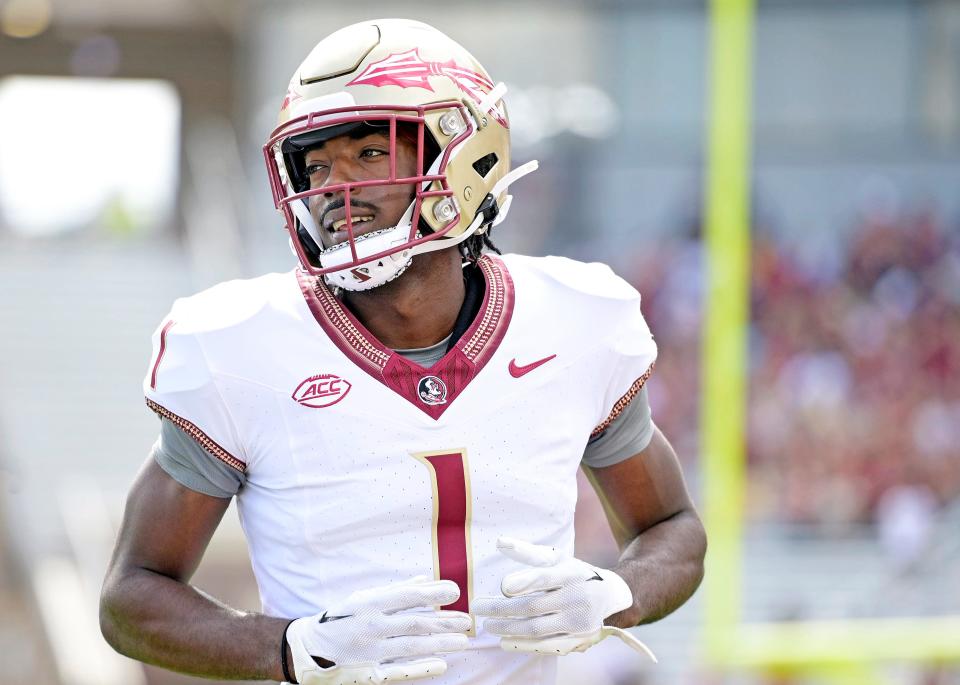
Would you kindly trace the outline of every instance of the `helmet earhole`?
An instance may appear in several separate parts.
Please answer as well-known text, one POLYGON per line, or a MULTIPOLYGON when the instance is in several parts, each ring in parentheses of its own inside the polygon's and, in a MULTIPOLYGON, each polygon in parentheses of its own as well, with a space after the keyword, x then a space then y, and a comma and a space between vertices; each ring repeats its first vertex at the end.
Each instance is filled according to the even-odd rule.
POLYGON ((499 160, 497 154, 492 152, 474 161, 472 165, 475 171, 484 179, 496 165, 499 160))

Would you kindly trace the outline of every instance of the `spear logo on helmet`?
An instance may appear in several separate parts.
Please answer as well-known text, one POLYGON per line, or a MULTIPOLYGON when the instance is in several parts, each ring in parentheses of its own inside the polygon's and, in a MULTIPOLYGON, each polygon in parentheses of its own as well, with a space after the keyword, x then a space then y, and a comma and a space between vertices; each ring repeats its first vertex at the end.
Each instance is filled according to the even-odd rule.
MULTIPOLYGON (((405 88, 415 87, 433 91, 428 79, 431 76, 444 76, 450 79, 475 102, 479 104, 483 98, 495 86, 490 80, 481 74, 457 65, 455 60, 426 62, 420 56, 417 48, 401 53, 396 53, 370 65, 347 85, 370 85, 379 87, 389 85, 405 88)), ((505 116, 497 104, 493 104, 488 112, 502 125, 508 127, 505 116)))

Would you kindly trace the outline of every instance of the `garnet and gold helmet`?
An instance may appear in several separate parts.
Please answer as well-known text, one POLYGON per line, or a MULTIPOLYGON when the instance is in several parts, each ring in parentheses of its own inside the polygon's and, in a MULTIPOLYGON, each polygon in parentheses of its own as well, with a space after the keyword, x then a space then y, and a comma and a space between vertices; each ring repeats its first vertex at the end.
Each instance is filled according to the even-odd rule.
POLYGON ((495 84, 469 52, 439 31, 416 20, 382 19, 351 25, 326 37, 310 53, 292 77, 280 111, 279 122, 263 148, 276 207, 283 213, 293 246, 305 271, 349 290, 367 290, 400 276, 414 255, 455 245, 503 220, 510 201, 505 187, 535 167, 535 162, 510 172, 509 122, 502 96, 506 87, 495 84), (312 147, 365 126, 375 128, 389 138, 391 159, 395 158, 398 134, 416 142, 416 173, 398 179, 394 162, 389 177, 310 189, 303 156, 312 147), (358 235, 350 214, 350 193, 368 185, 413 185, 413 200, 397 226, 358 235), (322 193, 343 193, 345 202, 347 240, 324 250, 320 230, 308 209, 307 198, 322 193))

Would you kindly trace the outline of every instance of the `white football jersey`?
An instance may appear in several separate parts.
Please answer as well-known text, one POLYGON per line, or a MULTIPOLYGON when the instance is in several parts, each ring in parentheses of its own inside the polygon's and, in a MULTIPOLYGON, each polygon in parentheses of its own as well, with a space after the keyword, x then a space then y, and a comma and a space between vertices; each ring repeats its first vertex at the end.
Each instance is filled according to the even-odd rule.
MULTIPOLYGON (((226 283, 177 302, 154 336, 154 356, 144 384, 148 406, 192 435, 208 452, 246 474, 237 503, 265 613, 290 618, 314 614, 352 592, 425 574, 453 580, 461 587, 461 600, 447 608, 469 611, 471 597, 499 594, 501 577, 518 568, 496 550, 496 538, 505 535, 573 552, 576 475, 588 438, 608 425, 640 389, 652 370, 657 350, 640 311, 640 295, 605 266, 555 258, 486 255, 478 261, 487 281, 486 295, 474 323, 442 360, 426 370, 381 345, 320 281, 297 271, 226 283)), ((522 685, 553 683, 556 659, 505 653, 478 621, 469 651, 448 656, 449 670, 435 683, 522 685)))

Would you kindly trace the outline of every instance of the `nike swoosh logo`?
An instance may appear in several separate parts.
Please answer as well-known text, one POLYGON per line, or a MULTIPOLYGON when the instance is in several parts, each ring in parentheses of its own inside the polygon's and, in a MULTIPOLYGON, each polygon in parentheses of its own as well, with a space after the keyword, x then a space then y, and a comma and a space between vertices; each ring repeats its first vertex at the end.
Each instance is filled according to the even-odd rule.
POLYGON ((348 617, 352 615, 344 615, 338 616, 334 615, 332 616, 328 616, 326 610, 320 618, 318 622, 323 623, 341 619, 348 617))
POLYGON ((513 378, 519 378, 555 358, 558 355, 554 354, 547 357, 523 366, 518 366, 516 363, 516 359, 511 360, 508 367, 509 372, 513 378))
POLYGON ((600 576, 599 572, 595 571, 594 576, 591 577, 585 580, 589 581, 593 581, 594 580, 599 581, 603 581, 604 579, 600 576))

